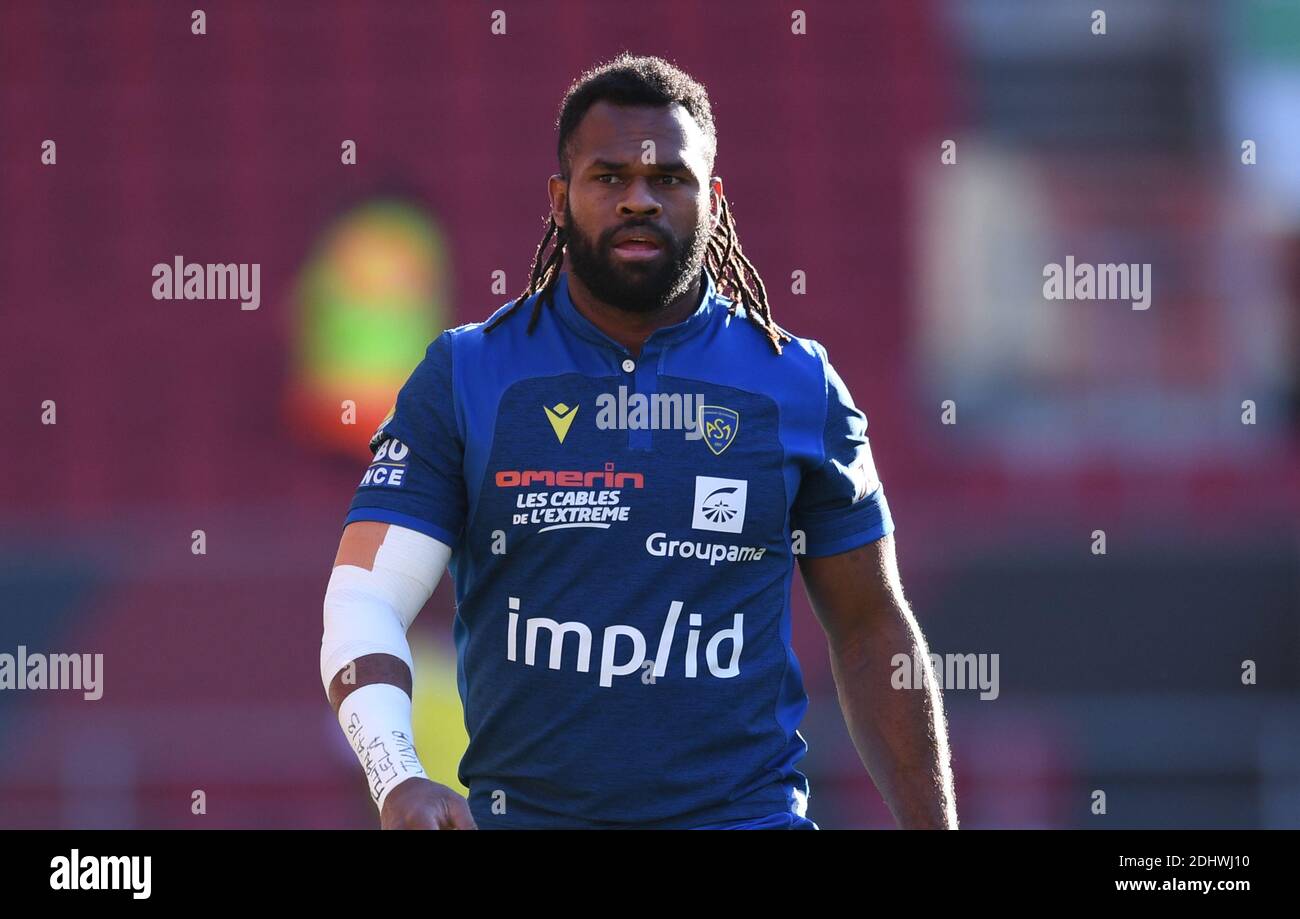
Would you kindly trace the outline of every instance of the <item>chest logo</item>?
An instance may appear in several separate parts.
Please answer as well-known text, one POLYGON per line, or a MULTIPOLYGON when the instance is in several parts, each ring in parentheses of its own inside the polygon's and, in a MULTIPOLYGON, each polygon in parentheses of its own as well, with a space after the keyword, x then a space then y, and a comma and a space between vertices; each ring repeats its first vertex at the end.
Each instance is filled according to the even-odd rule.
POLYGON ((561 402, 553 407, 543 406, 547 418, 558 440, 562 445, 580 406, 569 407, 565 403, 561 402))
POLYGON ((719 406, 704 405, 699 408, 700 420, 703 426, 705 443, 714 455, 719 455, 729 447, 738 433, 740 418, 739 413, 731 409, 719 406))
POLYGON ((696 476, 695 498, 692 525, 692 529, 729 533, 742 533, 744 525, 747 495, 747 480, 739 480, 706 476, 696 476))

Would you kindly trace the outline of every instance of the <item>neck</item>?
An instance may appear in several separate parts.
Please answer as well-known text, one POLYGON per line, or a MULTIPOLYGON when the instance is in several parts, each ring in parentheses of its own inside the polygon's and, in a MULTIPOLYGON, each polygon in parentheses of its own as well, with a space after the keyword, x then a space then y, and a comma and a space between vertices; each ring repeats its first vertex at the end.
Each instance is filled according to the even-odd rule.
POLYGON ((687 291, 660 309, 645 313, 630 312, 607 303, 595 297, 570 268, 567 272, 569 295, 577 311, 606 335, 626 348, 634 356, 638 356, 647 338, 658 329, 682 322, 698 309, 705 289, 702 271, 687 291))

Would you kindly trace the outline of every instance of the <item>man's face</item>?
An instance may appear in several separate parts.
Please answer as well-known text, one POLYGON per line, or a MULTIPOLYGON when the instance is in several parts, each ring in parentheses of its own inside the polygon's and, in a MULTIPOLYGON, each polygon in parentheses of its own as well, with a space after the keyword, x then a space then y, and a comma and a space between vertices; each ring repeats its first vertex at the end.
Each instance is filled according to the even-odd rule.
MULTIPOLYGON (((552 211, 567 231, 570 268, 594 296, 611 306, 640 314, 663 308, 687 292, 700 273, 714 216, 711 208, 708 153, 704 134, 684 107, 618 106, 602 101, 592 105, 571 137, 570 181, 551 177, 552 211), (628 235, 645 237, 645 242, 627 240, 628 235)), ((714 179, 713 188, 721 194, 721 181, 714 179)))

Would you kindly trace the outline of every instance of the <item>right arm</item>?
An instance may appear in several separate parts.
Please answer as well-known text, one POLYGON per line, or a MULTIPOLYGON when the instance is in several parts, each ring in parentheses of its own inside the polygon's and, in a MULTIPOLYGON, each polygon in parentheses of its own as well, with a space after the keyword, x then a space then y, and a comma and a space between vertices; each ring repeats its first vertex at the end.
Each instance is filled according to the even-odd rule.
POLYGON ((360 759, 384 829, 476 829, 466 800, 454 790, 429 780, 415 754, 411 721, 412 659, 405 632, 430 596, 444 572, 452 549, 437 539, 400 526, 374 521, 356 521, 345 527, 325 597, 320 671, 327 695, 351 747, 360 759))

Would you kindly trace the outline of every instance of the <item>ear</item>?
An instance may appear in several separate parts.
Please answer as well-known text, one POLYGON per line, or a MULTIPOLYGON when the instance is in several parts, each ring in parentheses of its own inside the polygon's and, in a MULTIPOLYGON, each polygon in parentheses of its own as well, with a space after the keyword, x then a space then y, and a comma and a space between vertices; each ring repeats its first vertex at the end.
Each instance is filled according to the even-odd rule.
POLYGON ((710 182, 710 210, 711 214, 710 233, 716 232, 722 218, 722 205, 723 185, 720 177, 714 175, 710 182))
POLYGON ((558 227, 564 228, 564 223, 568 189, 568 183, 561 174, 556 173, 548 178, 548 194, 551 211, 551 217, 558 227))

